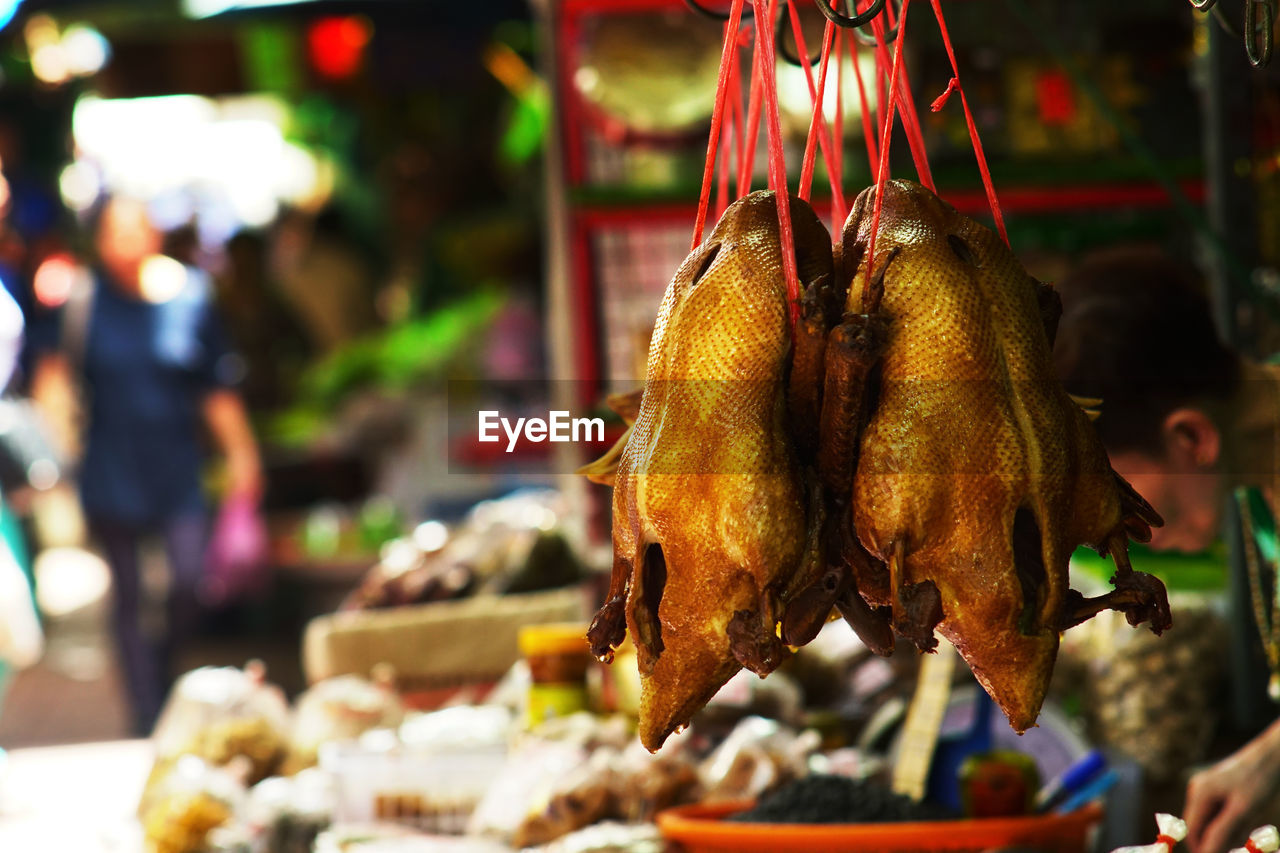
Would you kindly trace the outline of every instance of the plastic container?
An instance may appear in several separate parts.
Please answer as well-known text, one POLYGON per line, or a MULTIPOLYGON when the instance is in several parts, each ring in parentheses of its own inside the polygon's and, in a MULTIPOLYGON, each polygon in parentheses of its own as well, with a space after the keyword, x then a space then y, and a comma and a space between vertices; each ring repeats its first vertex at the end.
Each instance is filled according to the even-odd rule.
POLYGON ((916 853, 923 850, 956 853, 977 853, 1003 847, 1026 847, 1046 853, 1087 853, 1090 830, 1100 822, 1104 812, 1096 804, 1066 815, 906 823, 860 824, 776 824, 725 822, 722 818, 753 806, 751 800, 716 804, 679 807, 662 812, 655 818, 665 840, 678 842, 687 853, 764 853, 785 850, 794 853, 916 853))
POLYGON ((510 714, 503 709, 461 706, 410 719, 401 726, 399 737, 388 731, 368 731, 358 742, 328 743, 320 748, 320 766, 335 779, 334 824, 385 822, 398 823, 431 833, 461 834, 476 807, 506 762, 510 714))
POLYGON ((526 710, 526 725, 531 728, 551 718, 562 717, 588 709, 587 671, 593 661, 586 635, 587 627, 579 623, 554 623, 521 628, 518 639, 520 651, 529 665, 531 679, 526 710))

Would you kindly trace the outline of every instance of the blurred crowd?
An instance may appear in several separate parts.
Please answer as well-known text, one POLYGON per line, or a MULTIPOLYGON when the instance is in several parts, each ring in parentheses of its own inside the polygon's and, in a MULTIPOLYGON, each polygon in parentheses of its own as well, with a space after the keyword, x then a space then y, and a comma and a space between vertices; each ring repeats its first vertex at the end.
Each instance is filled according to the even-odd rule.
MULTIPOLYGON (((467 237, 441 248, 437 227, 450 201, 438 167, 424 146, 406 143, 386 159, 381 231, 376 238, 337 202, 311 208, 284 208, 268 227, 240 229, 212 245, 195 217, 162 231, 161 200, 102 193, 92 205, 73 215, 49 192, 0 176, 0 359, 11 416, 0 427, 0 531, 6 531, 8 558, 0 572, 0 628, 0 661, 28 664, 40 653, 31 566, 19 519, 27 519, 25 540, 38 549, 52 544, 39 517, 53 513, 71 545, 96 547, 111 570, 113 632, 137 734, 149 732, 174 673, 174 651, 199 623, 200 596, 207 594, 213 546, 263 550, 262 504, 267 486, 258 434, 267 417, 293 406, 310 370, 339 361, 347 352, 494 285, 492 256, 467 268, 467 237), (170 575, 162 625, 149 624, 139 560, 140 549, 153 540, 163 543, 170 575)), ((499 280, 500 308, 489 326, 494 347, 474 369, 508 379, 541 374, 537 264, 517 242, 500 263, 527 271, 499 280)), ((0 127, 0 170, 22 158, 11 128, 0 127)), ((251 553, 244 559, 266 561, 265 553, 251 553)))

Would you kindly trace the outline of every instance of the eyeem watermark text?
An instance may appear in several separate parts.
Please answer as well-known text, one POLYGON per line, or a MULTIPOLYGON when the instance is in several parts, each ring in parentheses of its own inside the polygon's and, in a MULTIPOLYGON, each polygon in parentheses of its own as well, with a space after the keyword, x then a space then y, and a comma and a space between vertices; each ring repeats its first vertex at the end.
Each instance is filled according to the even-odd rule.
POLYGON ((555 443, 564 442, 603 442, 605 425, 603 418, 573 418, 568 410, 550 410, 546 419, 535 417, 510 419, 501 416, 497 410, 483 410, 478 412, 478 441, 485 443, 499 442, 504 433, 507 439, 506 452, 513 453, 522 434, 526 441, 537 443, 547 441, 555 443))

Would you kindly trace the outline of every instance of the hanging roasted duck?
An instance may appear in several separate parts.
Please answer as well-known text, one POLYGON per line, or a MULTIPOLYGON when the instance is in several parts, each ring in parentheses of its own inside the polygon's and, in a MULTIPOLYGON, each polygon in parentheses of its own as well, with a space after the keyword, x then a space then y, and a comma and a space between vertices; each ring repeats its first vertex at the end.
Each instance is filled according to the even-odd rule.
POLYGON ((1046 693, 1062 630, 1108 608, 1123 610, 1132 625, 1147 621, 1157 635, 1171 624, 1166 594, 1159 580, 1129 568, 1128 539, 1147 541, 1160 516, 1112 469, 1081 402, 1069 397, 1054 374, 1050 352, 1061 307, 1053 290, 1029 277, 1000 238, 917 184, 893 180, 885 185, 875 250, 878 267, 867 285, 874 189, 862 192, 844 229, 842 252, 850 315, 886 330, 861 361, 878 360, 871 374, 875 399, 865 409, 850 504, 857 538, 874 560, 855 550, 856 587, 870 606, 889 608, 893 629, 925 650, 932 649, 934 628, 952 642, 1019 733, 1034 724, 1046 693), (1083 543, 1113 557, 1115 591, 1090 601, 1069 589, 1068 564, 1072 551, 1083 543))
POLYGON ((1128 568, 1127 538, 1145 539, 1160 518, 1110 467, 1084 409, 1056 382, 1049 355, 1059 309, 1053 290, 1032 280, 996 236, 914 183, 890 182, 885 189, 874 271, 866 270, 872 192, 863 192, 849 217, 834 266, 828 234, 807 204, 791 200, 799 276, 804 293, 794 335, 790 329, 773 193, 756 193, 732 205, 709 237, 682 264, 665 293, 650 349, 644 393, 612 400, 632 426, 617 447, 584 473, 613 487, 614 566, 608 597, 588 632, 594 654, 606 660, 629 630, 637 645, 642 687, 640 734, 653 750, 743 665, 763 677, 814 635, 835 607, 874 652, 889 654, 897 633, 925 651, 933 649, 935 629, 954 643, 1019 732, 1034 724, 1048 684, 1060 631, 1108 607, 1123 609, 1133 625, 1147 619, 1158 634, 1170 621, 1160 581, 1128 568), (1067 560, 1081 542, 1113 555, 1116 591, 1089 601, 1068 589, 1067 560))
MULTIPOLYGON (((642 401, 613 473, 608 462, 593 471, 598 479, 612 479, 614 567, 608 598, 589 631, 594 653, 606 658, 629 629, 637 646, 642 685, 640 733, 645 745, 655 750, 672 730, 685 723, 744 664, 763 677, 780 663, 788 652, 776 632, 782 609, 807 547, 806 495, 787 416, 786 389, 791 343, 774 193, 757 191, 730 206, 708 238, 684 261, 666 290, 653 334, 642 401)), ((833 275, 829 234, 807 203, 791 200, 800 281, 829 283, 833 275)))

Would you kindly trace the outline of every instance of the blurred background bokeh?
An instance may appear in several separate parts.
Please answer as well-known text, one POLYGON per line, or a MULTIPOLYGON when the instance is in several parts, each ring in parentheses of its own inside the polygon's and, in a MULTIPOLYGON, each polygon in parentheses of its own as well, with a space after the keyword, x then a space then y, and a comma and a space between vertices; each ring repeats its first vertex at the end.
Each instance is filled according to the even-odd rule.
MULTIPOLYGON (((205 611, 176 668, 267 658, 272 676, 295 691, 302 686, 297 640, 306 617, 330 610, 375 561, 381 544, 431 517, 455 518, 477 498, 500 491, 491 477, 448 477, 444 438, 424 425, 421 411, 443 396, 444 376, 530 380, 546 375, 542 341, 542 153, 549 108, 545 89, 532 70, 537 34, 525 3, 445 4, 378 2, 275 4, 187 0, 180 2, 38 2, 0 3, 0 279, 26 314, 28 345, 10 390, 19 396, 29 390, 44 326, 55 325, 93 253, 92 228, 106 197, 141 200, 168 256, 209 275, 221 323, 242 363, 238 383, 263 450, 274 584, 254 600, 205 611)), ((0 714, 0 743, 6 747, 120 737, 129 732, 129 717, 107 625, 110 580, 106 568, 83 551, 78 530, 36 531, 68 524, 62 510, 13 490, 36 547, 34 580, 49 645, 42 662, 12 683, 0 714)), ((148 590, 165 584, 163 549, 144 542, 140 567, 148 590)), ((220 494, 219 472, 208 470, 209 495, 220 494)))

